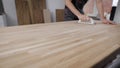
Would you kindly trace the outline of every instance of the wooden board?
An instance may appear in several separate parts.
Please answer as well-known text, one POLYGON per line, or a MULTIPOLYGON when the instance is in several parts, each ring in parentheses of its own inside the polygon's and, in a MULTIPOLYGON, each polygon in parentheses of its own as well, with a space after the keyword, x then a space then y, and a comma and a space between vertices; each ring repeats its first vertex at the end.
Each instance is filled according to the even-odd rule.
POLYGON ((52 22, 51 19, 51 14, 49 10, 48 9, 44 9, 43 12, 44 18, 44 22, 47 23, 51 23, 52 22))
POLYGON ((46 9, 46 0, 15 0, 17 13, 18 19, 19 24, 21 25, 30 24, 43 23, 44 23, 43 13, 43 9, 46 9))
POLYGON ((79 24, 75 21, 73 21, 71 22, 52 23, 40 24, 25 26, 19 26, 4 28, 0 28, 0 68, 93 68, 94 66, 102 61, 105 60, 104 61, 104 62, 96 66, 96 68, 103 68, 104 65, 112 60, 111 57, 115 57, 115 54, 114 55, 110 55, 115 52, 116 53, 120 53, 120 51, 119 46, 120 48, 120 25, 109 25, 97 23, 96 25, 89 25, 79 24), (115 51, 119 49, 119 50, 119 52, 118 52, 115 51), (109 59, 105 58, 107 57, 109 57, 109 59), (106 60, 103 59, 108 59, 106 60))
POLYGON ((30 15, 30 12, 27 0, 15 0, 16 8, 18 20, 18 24, 21 25, 26 25, 32 23, 30 15))
POLYGON ((64 9, 56 9, 56 22, 64 21, 64 9))
POLYGON ((32 22, 32 24, 40 23, 44 23, 43 10, 44 9, 46 9, 46 1, 44 0, 28 0, 28 1, 30 8, 29 6, 30 10, 30 11, 32 22))

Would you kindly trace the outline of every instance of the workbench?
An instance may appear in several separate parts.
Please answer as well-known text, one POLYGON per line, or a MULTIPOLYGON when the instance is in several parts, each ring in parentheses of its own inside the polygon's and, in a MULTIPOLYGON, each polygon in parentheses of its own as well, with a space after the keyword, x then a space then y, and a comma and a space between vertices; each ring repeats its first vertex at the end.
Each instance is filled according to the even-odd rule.
POLYGON ((10 27, 0 28, 0 68, 103 68, 103 66, 107 65, 107 63, 111 62, 116 56, 116 55, 120 53, 120 25, 110 25, 99 23, 95 24, 97 25, 78 24, 77 21, 71 21, 67 22, 58 22, 54 23, 38 24, 30 25, 18 26, 10 27))

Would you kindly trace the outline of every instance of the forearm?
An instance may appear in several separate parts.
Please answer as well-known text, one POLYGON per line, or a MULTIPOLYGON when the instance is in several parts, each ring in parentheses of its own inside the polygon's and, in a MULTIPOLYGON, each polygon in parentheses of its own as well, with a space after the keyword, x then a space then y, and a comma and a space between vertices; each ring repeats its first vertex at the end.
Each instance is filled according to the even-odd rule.
POLYGON ((66 6, 70 9, 72 13, 76 15, 77 17, 81 15, 82 15, 74 6, 71 2, 73 0, 65 0, 65 2, 66 6))
POLYGON ((105 19, 104 14, 103 4, 102 0, 96 0, 98 10, 101 20, 105 19))

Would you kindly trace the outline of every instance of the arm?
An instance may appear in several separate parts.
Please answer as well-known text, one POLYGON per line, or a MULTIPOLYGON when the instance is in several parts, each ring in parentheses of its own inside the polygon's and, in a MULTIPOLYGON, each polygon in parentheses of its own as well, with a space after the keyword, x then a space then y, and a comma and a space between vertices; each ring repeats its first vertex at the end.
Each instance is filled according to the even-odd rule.
POLYGON ((81 14, 80 13, 74 6, 71 2, 73 0, 65 0, 66 6, 77 16, 83 15, 81 14))
POLYGON ((81 14, 80 13, 74 6, 71 1, 73 0, 65 0, 65 5, 70 9, 72 13, 76 15, 78 18, 79 19, 84 21, 85 19, 85 21, 90 19, 89 18, 89 17, 85 15, 81 14))
POLYGON ((113 24, 113 22, 108 20, 106 20, 105 16, 104 18, 104 13, 103 4, 102 0, 96 0, 97 6, 99 13, 101 19, 103 23, 108 24, 113 24))
POLYGON ((101 19, 101 20, 105 19, 104 15, 104 11, 103 7, 102 0, 96 0, 97 6, 101 19))

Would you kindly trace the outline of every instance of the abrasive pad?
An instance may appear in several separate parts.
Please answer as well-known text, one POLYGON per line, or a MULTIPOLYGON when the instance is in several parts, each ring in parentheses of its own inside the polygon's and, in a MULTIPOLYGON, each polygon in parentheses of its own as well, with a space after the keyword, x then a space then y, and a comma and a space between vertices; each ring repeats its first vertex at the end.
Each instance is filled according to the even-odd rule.
POLYGON ((83 21, 79 20, 78 23, 83 24, 96 24, 94 20, 93 20, 91 17, 89 21, 83 21))

